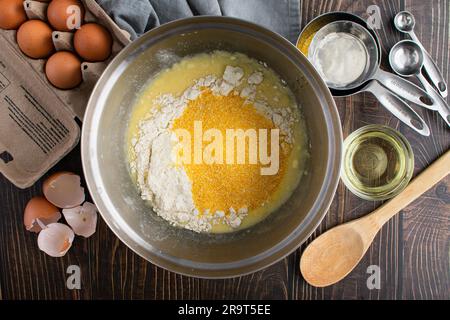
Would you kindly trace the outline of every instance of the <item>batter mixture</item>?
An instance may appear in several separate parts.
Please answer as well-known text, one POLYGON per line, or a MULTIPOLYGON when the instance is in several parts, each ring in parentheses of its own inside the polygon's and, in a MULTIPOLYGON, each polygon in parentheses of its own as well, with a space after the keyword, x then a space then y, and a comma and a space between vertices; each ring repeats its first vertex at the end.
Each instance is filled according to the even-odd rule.
POLYGON ((304 174, 305 161, 308 156, 308 147, 305 124, 296 101, 289 89, 275 73, 264 64, 239 53, 217 51, 184 58, 152 79, 137 101, 130 119, 127 145, 131 172, 143 199, 147 200, 156 213, 174 225, 198 232, 220 233, 234 231, 252 226, 274 211, 288 199, 304 174), (241 150, 238 146, 239 136, 245 143, 241 150))

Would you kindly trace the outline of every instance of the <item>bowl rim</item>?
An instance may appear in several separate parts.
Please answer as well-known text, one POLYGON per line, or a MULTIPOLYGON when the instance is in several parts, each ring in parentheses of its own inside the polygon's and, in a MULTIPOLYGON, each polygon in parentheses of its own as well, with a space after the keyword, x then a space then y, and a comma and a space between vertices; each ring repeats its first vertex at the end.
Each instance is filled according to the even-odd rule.
POLYGON ((215 16, 199 16, 176 20, 165 24, 149 31, 139 38, 125 47, 109 64, 95 85, 88 103, 84 119, 81 137, 81 149, 83 168, 87 186, 103 220, 118 238, 133 251, 146 260, 169 271, 188 276, 210 279, 220 279, 236 277, 253 273, 266 268, 278 262, 299 248, 311 235, 318 227, 325 216, 332 202, 339 182, 343 153, 343 134, 339 114, 334 100, 330 91, 310 62, 293 44, 281 36, 259 25, 236 18, 215 16), (138 235, 124 222, 120 225, 121 216, 109 211, 115 208, 104 199, 100 173, 96 171, 97 155, 91 150, 92 134, 104 109, 95 107, 106 99, 107 85, 113 83, 117 80, 120 68, 150 44, 156 42, 164 36, 169 36, 181 28, 194 26, 201 29, 221 26, 237 31, 241 28, 258 35, 277 44, 277 49, 301 61, 306 67, 310 77, 309 83, 319 95, 317 97, 328 112, 324 112, 325 123, 329 126, 328 135, 329 146, 326 173, 319 194, 305 219, 291 233, 278 243, 257 256, 244 259, 249 261, 246 265, 236 266, 236 262, 212 264, 218 267, 213 269, 195 267, 188 267, 181 265, 182 259, 169 259, 156 254, 156 249, 144 241, 137 241, 138 235), (265 256, 255 262, 254 257, 265 256), (303 226, 307 231, 299 230, 303 226), (299 234, 306 233, 305 237, 299 234), (227 264, 231 267, 224 268, 227 264))

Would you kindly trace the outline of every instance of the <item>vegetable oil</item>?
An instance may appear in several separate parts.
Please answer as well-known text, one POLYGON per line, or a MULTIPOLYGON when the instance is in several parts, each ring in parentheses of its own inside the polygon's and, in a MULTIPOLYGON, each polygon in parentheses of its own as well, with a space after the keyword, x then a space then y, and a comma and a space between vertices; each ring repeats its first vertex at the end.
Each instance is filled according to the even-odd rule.
POLYGON ((414 168, 414 156, 410 145, 406 138, 397 131, 385 126, 377 125, 370 125, 359 129, 350 135, 344 142, 345 151, 344 156, 344 164, 341 175, 344 182, 348 189, 361 198, 368 200, 385 200, 393 197, 400 193, 408 184, 412 177, 414 168))

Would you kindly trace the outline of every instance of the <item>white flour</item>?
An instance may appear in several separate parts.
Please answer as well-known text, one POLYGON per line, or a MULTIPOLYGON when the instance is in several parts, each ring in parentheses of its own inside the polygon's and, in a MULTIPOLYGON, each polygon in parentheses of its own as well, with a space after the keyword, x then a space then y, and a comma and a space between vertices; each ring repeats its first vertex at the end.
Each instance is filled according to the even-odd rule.
POLYGON ((320 43, 315 51, 313 58, 313 63, 326 82, 338 87, 343 87, 355 81, 364 73, 367 62, 367 51, 361 40, 350 34, 340 32, 328 34, 320 43))
POLYGON ((262 72, 256 72, 249 76, 244 87, 240 92, 235 91, 243 82, 244 71, 238 67, 227 66, 224 73, 223 77, 218 79, 211 75, 197 80, 196 84, 186 90, 181 96, 177 98, 170 94, 161 95, 155 102, 160 108, 155 108, 146 119, 140 122, 138 137, 132 140, 133 150, 136 158, 130 164, 132 172, 136 174, 137 182, 142 198, 149 201, 156 213, 174 225, 198 232, 209 232, 213 224, 223 222, 233 228, 238 228, 249 211, 246 207, 234 209, 230 207, 228 214, 222 211, 211 213, 207 210, 201 213, 195 208, 192 193, 192 184, 182 166, 177 166, 173 160, 172 151, 177 139, 171 128, 174 120, 181 116, 190 100, 195 100, 204 88, 209 88, 214 94, 226 96, 233 91, 253 104, 257 110, 270 119, 281 130, 281 138, 288 142, 292 142, 292 123, 296 120, 289 108, 279 108, 276 112, 263 101, 255 101, 256 86, 264 80, 262 72))

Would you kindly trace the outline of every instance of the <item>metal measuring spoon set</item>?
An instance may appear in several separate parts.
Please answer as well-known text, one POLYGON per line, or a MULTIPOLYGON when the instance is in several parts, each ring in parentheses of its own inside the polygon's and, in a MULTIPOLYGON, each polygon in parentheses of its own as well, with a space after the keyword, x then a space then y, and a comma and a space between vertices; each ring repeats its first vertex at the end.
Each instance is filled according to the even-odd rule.
POLYGON ((447 85, 440 71, 415 34, 413 30, 415 25, 415 20, 413 15, 406 10, 397 14, 393 21, 398 31, 406 33, 410 36, 412 40, 406 40, 398 42, 391 50, 389 56, 389 61, 392 69, 401 76, 406 77, 417 77, 419 81, 433 100, 432 110, 438 111, 449 127, 450 125, 450 108, 448 104, 445 100, 448 94, 447 89, 447 85), (422 72, 423 68, 431 82, 430 84, 422 72))

